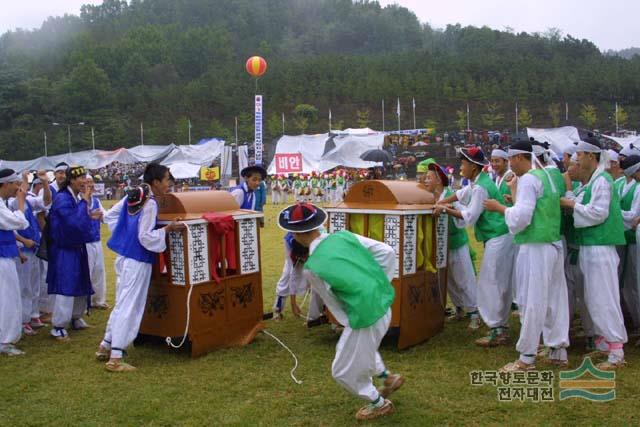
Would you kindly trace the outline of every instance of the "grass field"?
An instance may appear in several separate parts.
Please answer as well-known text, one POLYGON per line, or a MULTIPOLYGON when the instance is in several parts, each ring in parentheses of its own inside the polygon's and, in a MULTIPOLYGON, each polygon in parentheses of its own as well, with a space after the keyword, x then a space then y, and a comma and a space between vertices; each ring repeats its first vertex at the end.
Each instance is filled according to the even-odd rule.
MULTIPOLYGON (((28 353, 22 358, 0 358, 0 424, 16 426, 31 425, 197 425, 305 425, 339 426, 356 424, 354 414, 362 402, 346 393, 331 379, 330 368, 338 336, 327 327, 303 328, 301 320, 287 316, 284 322, 267 322, 268 329, 283 340, 298 355, 300 366, 295 374, 305 382, 298 386, 288 378, 293 362, 289 354, 270 338, 261 333, 249 346, 217 351, 193 361, 186 353, 173 351, 161 345, 146 344, 130 349, 129 361, 139 369, 131 374, 112 374, 105 371, 102 364, 94 359, 94 353, 104 331, 108 312, 98 310, 86 319, 95 328, 71 334, 72 342, 64 344, 55 342, 44 329, 37 336, 24 338, 18 346, 28 353)), ((556 402, 498 402, 496 388, 488 385, 480 387, 470 385, 469 371, 494 370, 517 357, 514 346, 495 349, 480 349, 472 343, 483 332, 468 332, 465 322, 446 324, 444 332, 424 344, 399 352, 388 344, 382 346, 381 353, 389 369, 406 375, 407 383, 393 397, 397 412, 392 416, 372 423, 380 425, 541 425, 600 425, 605 424, 640 425, 640 349, 631 345, 626 346, 628 367, 618 373, 616 380, 617 397, 613 402, 597 403, 577 399, 558 401, 558 380, 554 381, 556 402)), ((267 206, 265 227, 262 232, 264 299, 265 311, 270 311, 276 282, 282 267, 282 233, 275 224, 276 209, 267 206)), ((114 296, 113 254, 106 250, 110 304, 114 296)), ((569 351, 572 368, 580 364, 583 342, 579 340, 569 351)), ((511 329, 517 339, 518 325, 514 319, 511 329)))

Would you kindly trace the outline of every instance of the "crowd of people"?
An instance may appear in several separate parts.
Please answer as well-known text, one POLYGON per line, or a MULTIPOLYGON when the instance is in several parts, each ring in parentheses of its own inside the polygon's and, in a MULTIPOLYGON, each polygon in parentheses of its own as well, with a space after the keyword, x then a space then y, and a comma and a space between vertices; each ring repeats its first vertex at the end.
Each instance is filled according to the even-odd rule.
MULTIPOLYGON (((624 345, 640 327, 640 270, 636 243, 640 213, 640 151, 630 146, 618 152, 605 149, 598 139, 590 135, 555 158, 547 143, 520 139, 503 148, 496 147, 488 157, 477 145, 460 148, 460 172, 467 185, 452 189, 452 172, 430 158, 417 165, 419 188, 435 195, 434 215, 448 215, 448 293, 453 306, 451 320, 469 319, 469 329, 477 330, 485 323, 490 333, 476 341, 477 346, 494 347, 510 344, 509 320, 516 311, 522 325, 517 343, 518 359, 503 366, 501 372, 533 371, 538 364, 556 367, 568 367, 569 333, 576 317, 586 339, 586 349, 594 357, 603 357, 597 368, 612 371, 625 366, 624 345), (483 259, 476 275, 467 229, 472 227, 476 240, 484 245, 483 259)), ((144 311, 152 264, 166 248, 166 232, 185 228, 176 221, 158 229, 156 199, 169 191, 173 179, 168 168, 151 162, 141 172, 143 184, 127 189, 126 196, 107 211, 94 194, 93 177, 82 167, 61 163, 55 167, 53 183, 48 181, 46 171, 39 171, 29 185, 27 173, 19 174, 9 169, 0 170, 0 244, 0 353, 16 357, 24 353, 15 346, 23 335, 32 335, 49 324, 51 337, 67 342, 71 332, 89 327, 83 318, 89 307, 107 309, 105 270, 100 231, 102 222, 113 232, 106 246, 116 253, 116 299, 96 354, 110 372, 124 372, 136 369, 124 361, 126 349, 136 337, 144 311)), ((395 265, 395 251, 386 244, 345 231, 329 235, 323 230, 327 215, 316 203, 339 203, 354 181, 381 178, 373 172, 340 169, 330 173, 271 177, 269 184, 274 204, 288 204, 291 193, 296 203, 279 212, 278 224, 284 231, 285 267, 276 289, 275 316, 281 319, 286 298, 291 296, 294 315, 303 315, 294 298, 310 287, 313 291, 308 320, 321 318, 325 306, 343 327, 332 368, 333 378, 347 390, 370 403, 357 413, 357 419, 371 419, 391 413, 395 409, 387 397, 404 383, 404 377, 388 372, 377 350, 389 327, 394 290, 390 283, 395 265), (372 385, 376 376, 383 384, 379 390, 372 385)), ((241 170, 242 182, 230 191, 241 209, 262 210, 267 196, 267 171, 257 164, 241 170)))

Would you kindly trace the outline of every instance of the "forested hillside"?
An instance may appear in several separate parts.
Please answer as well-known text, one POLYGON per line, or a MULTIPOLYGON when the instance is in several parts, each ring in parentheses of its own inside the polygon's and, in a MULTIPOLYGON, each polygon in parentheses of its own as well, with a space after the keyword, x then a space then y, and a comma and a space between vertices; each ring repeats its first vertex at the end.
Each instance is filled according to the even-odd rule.
POLYGON ((0 36, 0 158, 21 159, 43 155, 43 132, 47 131, 50 155, 67 151, 67 128, 51 123, 86 123, 71 127, 73 150, 91 148, 91 127, 95 128, 97 148, 105 149, 139 144, 141 121, 144 125, 145 144, 187 143, 188 121, 192 123, 192 140, 212 136, 231 138, 236 116, 241 140, 252 140, 254 82, 243 69, 246 58, 257 53, 268 61, 269 69, 258 85, 265 98, 265 141, 282 133, 281 114, 285 113, 287 133, 327 131, 329 107, 332 111, 334 128, 364 126, 381 129, 381 99, 386 99, 386 128, 397 128, 396 99, 401 98, 403 128, 412 128, 411 99, 416 98, 418 125, 456 131, 465 120, 466 103, 471 105, 471 127, 498 129, 514 126, 514 104, 518 101, 523 125, 550 126, 564 123, 565 102, 569 103, 571 124, 610 129, 615 101, 625 108, 623 125, 636 127, 640 118, 640 55, 630 59, 602 54, 593 43, 550 31, 543 34, 512 33, 483 28, 451 26, 439 31, 421 23, 410 10, 397 6, 381 7, 377 2, 340 0, 105 0, 101 6, 84 6, 80 15, 49 18, 39 30, 10 32, 0 36))

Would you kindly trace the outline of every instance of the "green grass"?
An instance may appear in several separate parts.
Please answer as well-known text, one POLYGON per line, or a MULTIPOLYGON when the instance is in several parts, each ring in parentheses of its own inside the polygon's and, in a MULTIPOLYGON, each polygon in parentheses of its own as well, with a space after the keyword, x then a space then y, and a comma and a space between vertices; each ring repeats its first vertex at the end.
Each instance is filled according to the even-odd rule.
MULTIPOLYGON (((298 355, 300 366, 296 374, 305 384, 296 386, 288 377, 293 361, 288 353, 263 333, 249 346, 216 351, 193 361, 185 352, 172 351, 162 345, 146 344, 130 349, 129 361, 139 368, 135 373, 117 375, 106 372, 93 355, 104 331, 108 313, 99 310, 86 320, 96 328, 72 334, 72 342, 65 344, 56 343, 45 330, 34 337, 26 337, 19 344, 28 354, 18 358, 0 358, 0 425, 198 425, 355 425, 354 413, 363 403, 347 393, 332 380, 330 369, 338 336, 327 327, 304 329, 301 321, 288 315, 283 322, 267 324, 269 330, 279 337, 298 355)), ((396 415, 374 422, 379 425, 422 425, 443 424, 502 425, 577 424, 598 425, 616 422, 623 425, 639 425, 640 419, 637 402, 640 395, 640 349, 628 344, 626 350, 629 366, 617 375, 617 400, 607 403, 595 403, 579 400, 548 403, 498 402, 496 389, 490 386, 474 387, 470 385, 469 370, 494 370, 517 357, 514 346, 489 350, 475 347, 472 341, 482 334, 467 331, 465 322, 446 324, 444 332, 427 342, 400 353, 388 343, 382 346, 381 353, 389 369, 402 373, 407 379, 405 386, 392 397, 397 409, 396 415)), ((268 205, 266 212, 266 226, 262 234, 263 253, 264 309, 270 312, 276 283, 282 266, 282 233, 275 224, 276 210, 268 205)), ((114 303, 113 254, 106 251, 110 302, 114 303)), ((572 366, 578 366, 582 352, 582 340, 569 350, 572 366)), ((517 339, 518 324, 513 320, 513 331, 517 339)))

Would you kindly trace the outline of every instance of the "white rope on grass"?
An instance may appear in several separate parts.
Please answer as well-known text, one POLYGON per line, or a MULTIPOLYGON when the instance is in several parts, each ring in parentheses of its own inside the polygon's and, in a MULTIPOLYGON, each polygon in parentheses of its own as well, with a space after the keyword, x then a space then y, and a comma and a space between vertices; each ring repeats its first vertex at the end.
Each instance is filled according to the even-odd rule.
MULTIPOLYGON (((186 320, 185 329, 184 333, 182 337, 182 341, 177 345, 173 344, 171 337, 167 336, 165 340, 168 346, 177 349, 182 347, 186 341, 188 333, 190 322, 190 304, 191 296, 194 286, 190 285, 186 300, 186 320)), ((186 222, 181 222, 186 228, 187 233, 188 237, 188 241, 192 240, 192 235, 189 226, 186 222)))
POLYGON ((290 376, 295 383, 299 385, 303 384, 303 381, 299 380, 295 377, 294 373, 298 367, 299 363, 297 358, 296 356, 291 349, 284 344, 281 340, 269 332, 265 330, 262 330, 263 333, 271 337, 285 349, 290 353, 294 360, 294 366, 291 370, 290 372, 290 376))

